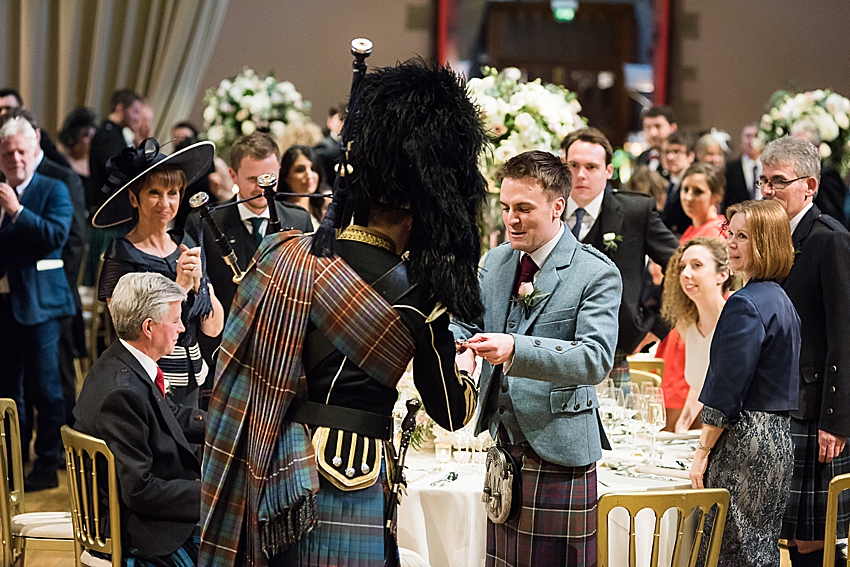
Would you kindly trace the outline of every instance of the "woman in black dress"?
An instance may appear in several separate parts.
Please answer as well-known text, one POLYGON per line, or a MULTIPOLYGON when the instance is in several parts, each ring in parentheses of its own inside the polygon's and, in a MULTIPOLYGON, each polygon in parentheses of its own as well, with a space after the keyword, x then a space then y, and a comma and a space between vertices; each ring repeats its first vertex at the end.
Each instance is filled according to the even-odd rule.
POLYGON ((208 170, 214 156, 214 146, 208 142, 200 142, 168 156, 159 155, 156 140, 148 139, 139 150, 130 148, 110 160, 111 176, 120 187, 97 212, 92 221, 94 227, 108 227, 133 220, 135 225, 126 236, 112 241, 105 254, 98 284, 98 299, 108 304, 114 288, 121 276, 131 272, 156 272, 172 279, 189 293, 189 298, 183 308, 183 320, 186 330, 180 337, 173 353, 156 362, 163 371, 172 399, 175 403, 198 407, 198 388, 204 384, 209 370, 201 355, 197 340, 197 331, 213 337, 221 332, 224 322, 223 309, 212 288, 202 277, 201 250, 191 238, 176 230, 168 231, 169 224, 176 216, 185 188, 208 170))

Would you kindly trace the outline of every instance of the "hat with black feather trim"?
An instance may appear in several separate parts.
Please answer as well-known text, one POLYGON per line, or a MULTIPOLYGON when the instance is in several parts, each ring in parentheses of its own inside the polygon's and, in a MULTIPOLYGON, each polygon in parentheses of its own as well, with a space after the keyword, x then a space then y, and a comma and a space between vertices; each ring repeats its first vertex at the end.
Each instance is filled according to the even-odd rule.
POLYGON ((169 155, 160 154, 160 144, 153 138, 148 138, 142 142, 138 148, 130 147, 123 149, 120 153, 109 160, 106 165, 107 180, 102 191, 112 194, 92 217, 92 225, 96 228, 105 228, 118 225, 133 219, 133 209, 125 192, 131 185, 158 167, 167 164, 183 171, 186 177, 187 187, 209 171, 214 158, 215 148, 214 143, 207 141, 198 142, 169 155))
MULTIPOLYGON (((375 70, 363 77, 357 108, 349 110, 349 121, 355 111, 357 123, 347 161, 352 168, 345 197, 345 215, 366 210, 375 202, 394 208, 410 210, 413 221, 408 243, 410 280, 429 290, 452 314, 464 320, 472 320, 483 313, 478 281, 478 264, 481 252, 478 222, 487 194, 486 182, 479 170, 479 157, 486 139, 478 108, 470 101, 464 81, 449 68, 425 63, 418 59, 375 70)), ((339 218, 336 226, 346 226, 350 218, 339 218)))

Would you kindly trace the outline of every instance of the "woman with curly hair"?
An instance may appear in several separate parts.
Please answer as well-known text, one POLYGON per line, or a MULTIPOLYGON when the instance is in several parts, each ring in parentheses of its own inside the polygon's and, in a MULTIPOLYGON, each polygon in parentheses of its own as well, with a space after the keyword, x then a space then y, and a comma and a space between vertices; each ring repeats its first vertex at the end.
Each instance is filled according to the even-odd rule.
POLYGON ((716 325, 725 302, 725 295, 731 283, 727 261, 727 254, 723 241, 714 237, 697 237, 679 247, 668 263, 662 298, 662 316, 675 327, 685 344, 684 373, 689 389, 685 404, 674 426, 674 431, 678 433, 686 432, 698 417, 702 408, 699 398, 709 361, 709 352, 716 325))

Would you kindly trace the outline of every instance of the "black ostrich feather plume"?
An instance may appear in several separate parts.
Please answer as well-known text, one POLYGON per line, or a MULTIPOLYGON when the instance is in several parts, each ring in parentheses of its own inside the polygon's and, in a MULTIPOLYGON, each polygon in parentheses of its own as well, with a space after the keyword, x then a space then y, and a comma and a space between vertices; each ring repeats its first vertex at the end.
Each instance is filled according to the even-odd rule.
POLYGON ((469 99, 465 84, 452 70, 441 66, 430 66, 419 60, 411 60, 392 67, 380 68, 364 77, 360 102, 358 130, 352 149, 350 162, 354 171, 349 197, 359 207, 375 201, 394 207, 410 209, 414 218, 410 242, 410 275, 413 282, 426 286, 453 315, 465 320, 472 320, 483 313, 478 284, 477 267, 480 256, 480 241, 477 224, 487 193, 486 183, 478 168, 478 160, 486 139, 478 109, 469 99))

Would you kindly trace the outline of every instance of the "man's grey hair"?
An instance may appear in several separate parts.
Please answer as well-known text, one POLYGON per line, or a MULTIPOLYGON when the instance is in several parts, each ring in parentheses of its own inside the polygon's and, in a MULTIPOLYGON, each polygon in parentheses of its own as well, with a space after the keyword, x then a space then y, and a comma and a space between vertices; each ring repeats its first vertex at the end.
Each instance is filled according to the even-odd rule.
POLYGON ((785 136, 768 143, 760 157, 763 164, 773 166, 783 165, 793 167, 797 176, 813 177, 820 181, 821 159, 817 148, 809 141, 791 136, 785 136))
POLYGON ((154 273, 128 273, 121 277, 114 288, 109 308, 115 330, 118 337, 132 342, 139 338, 142 325, 146 319, 150 318, 159 323, 164 319, 172 302, 185 300, 187 296, 186 291, 175 282, 160 274, 154 273))
POLYGON ((19 135, 23 135, 25 138, 35 142, 37 139, 36 131, 28 120, 24 116, 19 116, 7 120, 0 128, 0 140, 19 135))

